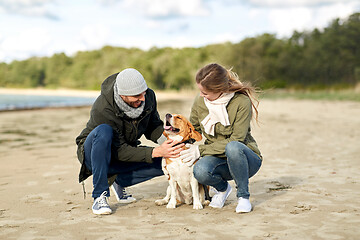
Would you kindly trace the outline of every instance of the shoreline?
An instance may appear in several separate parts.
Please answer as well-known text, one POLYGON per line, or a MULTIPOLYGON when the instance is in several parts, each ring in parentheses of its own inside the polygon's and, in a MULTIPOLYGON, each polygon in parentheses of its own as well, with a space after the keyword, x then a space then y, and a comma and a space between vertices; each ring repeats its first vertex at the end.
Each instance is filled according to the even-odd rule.
MULTIPOLYGON (((26 97, 31 96, 48 97, 69 97, 90 98, 94 98, 94 100, 100 95, 100 91, 83 90, 65 89, 44 89, 40 88, 28 89, 1 88, 0 88, 0 95, 7 95, 22 96, 26 97)), ((155 91, 158 103, 162 103, 166 101, 187 100, 192 101, 195 97, 197 93, 193 90, 188 91, 155 91)), ((61 105, 57 106, 53 105, 43 106, 39 106, 19 107, 0 109, 0 113, 6 112, 25 111, 47 109, 59 109, 74 108, 91 107, 93 103, 89 104, 83 103, 85 104, 61 105)))
MULTIPOLYGON (((54 89, 32 88, 26 89, 4 88, 0 88, 0 94, 13 95, 22 95, 45 96, 60 96, 83 97, 96 97, 100 94, 100 90, 86 90, 64 89, 54 89)), ((197 90, 183 90, 179 91, 171 90, 154 90, 158 100, 165 100, 172 99, 170 100, 181 98, 194 98, 198 92, 197 90)))
POLYGON ((26 89, 6 88, 0 88, 0 94, 15 95, 21 95, 52 96, 68 96, 77 97, 75 96, 82 97, 95 97, 99 95, 101 91, 84 90, 64 89, 53 89, 33 88, 26 89))
POLYGON ((63 106, 55 107, 57 106, 39 107, 22 108, 8 109, 3 109, 5 110, 0 109, 0 114, 4 113, 19 112, 35 111, 48 110, 61 110, 72 109, 76 109, 91 108, 91 105, 76 105, 72 106, 63 106))
POLYGON ((12 89, 0 88, 0 112, 25 111, 43 109, 58 109, 63 108, 84 107, 91 106, 99 93, 95 91, 82 91, 63 89, 54 90, 40 89, 12 89))

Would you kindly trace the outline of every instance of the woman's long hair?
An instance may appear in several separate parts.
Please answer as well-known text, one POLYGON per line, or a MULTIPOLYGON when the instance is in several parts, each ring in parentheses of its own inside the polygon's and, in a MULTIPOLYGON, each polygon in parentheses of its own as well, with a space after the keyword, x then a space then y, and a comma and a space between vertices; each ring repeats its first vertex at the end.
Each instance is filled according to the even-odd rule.
POLYGON ((256 96, 256 89, 246 82, 241 82, 238 77, 236 73, 232 72, 231 69, 228 70, 216 63, 212 63, 205 66, 198 71, 196 75, 196 83, 201 84, 203 88, 210 92, 217 93, 222 92, 220 93, 226 92, 224 93, 238 92, 245 95, 249 97, 252 107, 256 113, 255 116, 256 121, 258 122, 258 112, 257 108, 259 104, 259 102, 256 96))

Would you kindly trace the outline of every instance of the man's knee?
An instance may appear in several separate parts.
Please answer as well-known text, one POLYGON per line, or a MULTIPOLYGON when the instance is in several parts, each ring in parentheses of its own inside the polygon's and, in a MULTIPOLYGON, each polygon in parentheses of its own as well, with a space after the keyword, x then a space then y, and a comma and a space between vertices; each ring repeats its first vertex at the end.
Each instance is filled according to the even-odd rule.
POLYGON ((108 134, 112 134, 113 130, 111 126, 107 124, 102 124, 98 125, 95 129, 97 129, 98 132, 108 134))
POLYGON ((96 136, 97 141, 107 142, 111 142, 113 137, 113 130, 111 126, 107 124, 101 124, 94 129, 96 136))

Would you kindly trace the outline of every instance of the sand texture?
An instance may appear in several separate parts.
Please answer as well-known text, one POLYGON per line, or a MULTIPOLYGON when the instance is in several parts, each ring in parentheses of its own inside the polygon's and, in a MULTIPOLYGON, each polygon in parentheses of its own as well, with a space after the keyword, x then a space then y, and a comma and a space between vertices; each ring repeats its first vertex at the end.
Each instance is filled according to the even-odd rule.
MULTIPOLYGON (((77 182, 80 165, 76 157, 75 138, 84 127, 88 119, 90 108, 71 108, 8 112, 0 112, 0 239, 228 239, 360 239, 360 102, 343 102, 296 100, 262 100, 260 104, 260 125, 253 124, 253 134, 265 159, 260 170, 250 181, 251 201, 254 207, 253 212, 246 214, 235 214, 236 200, 235 189, 223 209, 213 209, 207 206, 202 210, 194 210, 188 205, 182 205, 170 210, 163 206, 156 206, 154 201, 164 196, 168 181, 162 176, 147 182, 133 186, 128 189, 138 201, 127 205, 117 203, 115 197, 110 197, 110 204, 114 214, 107 216, 92 215, 91 206, 92 177, 85 182, 87 194, 84 200, 82 186, 77 182)), ((167 113, 180 113, 188 117, 193 98, 180 96, 167 98, 163 95, 159 102, 159 110, 162 117, 167 113)), ((229 182, 234 188, 234 181, 229 182)))

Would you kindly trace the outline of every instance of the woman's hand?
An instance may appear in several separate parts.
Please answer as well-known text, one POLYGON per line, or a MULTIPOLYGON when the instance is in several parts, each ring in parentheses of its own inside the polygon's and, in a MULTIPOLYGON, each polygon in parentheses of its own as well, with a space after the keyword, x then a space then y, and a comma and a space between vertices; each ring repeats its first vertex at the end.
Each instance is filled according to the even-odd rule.
POLYGON ((179 141, 175 141, 170 139, 171 140, 167 140, 164 142, 159 146, 154 148, 152 153, 152 157, 154 158, 156 157, 160 157, 175 158, 180 156, 180 152, 182 151, 182 147, 186 144, 180 143, 179 145, 179 141))
POLYGON ((181 151, 180 156, 183 162, 187 164, 189 167, 192 166, 195 161, 196 160, 200 158, 200 155, 199 146, 197 145, 186 144, 186 148, 188 148, 188 149, 181 151))

